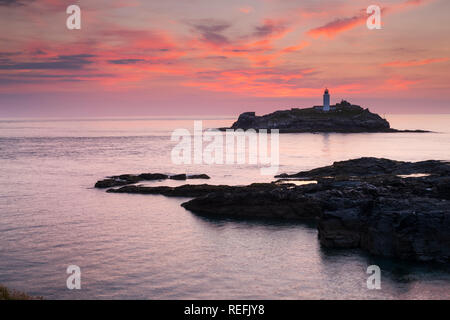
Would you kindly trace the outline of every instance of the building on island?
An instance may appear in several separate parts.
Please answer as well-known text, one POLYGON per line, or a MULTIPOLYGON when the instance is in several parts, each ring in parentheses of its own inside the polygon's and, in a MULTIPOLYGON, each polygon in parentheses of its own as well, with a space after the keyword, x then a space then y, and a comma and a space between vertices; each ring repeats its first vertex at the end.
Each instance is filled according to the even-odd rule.
MULTIPOLYGON (((339 102, 335 104, 331 105, 330 104, 330 97, 329 90, 326 88, 323 95, 323 105, 316 105, 312 107, 312 109, 318 112, 340 112, 344 110, 350 111, 349 110, 357 111, 362 108, 358 105, 354 105, 347 101, 343 99, 339 102)), ((299 109, 297 108, 292 108, 292 110, 299 109)))
POLYGON ((318 111, 328 112, 331 111, 336 110, 336 106, 337 107, 341 104, 331 105, 330 104, 330 97, 329 90, 326 88, 323 95, 323 104, 319 106, 315 106, 312 108, 318 111))
POLYGON ((327 112, 330 111, 330 97, 328 89, 326 87, 323 97, 323 111, 327 112))

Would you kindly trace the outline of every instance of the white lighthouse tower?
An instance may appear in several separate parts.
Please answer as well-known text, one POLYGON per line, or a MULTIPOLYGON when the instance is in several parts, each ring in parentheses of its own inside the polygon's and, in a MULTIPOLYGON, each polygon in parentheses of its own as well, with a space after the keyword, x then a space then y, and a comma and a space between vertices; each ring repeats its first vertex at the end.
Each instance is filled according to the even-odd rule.
POLYGON ((324 111, 328 112, 330 109, 330 97, 328 89, 326 87, 323 97, 323 111, 324 111))

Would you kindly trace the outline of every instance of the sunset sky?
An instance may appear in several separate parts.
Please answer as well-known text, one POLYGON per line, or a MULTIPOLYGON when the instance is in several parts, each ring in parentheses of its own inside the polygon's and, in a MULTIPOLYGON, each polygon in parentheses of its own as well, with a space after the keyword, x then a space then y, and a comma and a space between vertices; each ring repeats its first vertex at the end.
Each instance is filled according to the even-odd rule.
POLYGON ((70 1, 48 0, 0 0, 0 117, 40 116, 47 117, 75 116, 202 115, 233 115, 245 111, 255 111, 260 114, 279 109, 320 105, 324 86, 330 89, 332 104, 344 99, 381 113, 450 113, 450 0, 355 0, 351 1, 329 0, 245 0, 183 0, 146 1, 132 0, 70 1), (366 7, 377 3, 382 9, 382 30, 369 30, 366 26, 366 7), (81 30, 67 30, 66 25, 66 7, 75 3, 81 7, 81 30))

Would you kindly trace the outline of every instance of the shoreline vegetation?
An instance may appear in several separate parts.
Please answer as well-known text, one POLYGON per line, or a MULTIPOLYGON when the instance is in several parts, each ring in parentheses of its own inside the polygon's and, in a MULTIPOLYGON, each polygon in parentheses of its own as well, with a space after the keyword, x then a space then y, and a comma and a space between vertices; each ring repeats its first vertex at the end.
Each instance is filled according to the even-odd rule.
POLYGON ((388 133, 399 132, 408 132, 425 133, 430 131, 422 130, 400 130, 391 128, 389 122, 377 114, 370 112, 368 108, 366 109, 343 100, 339 103, 333 105, 329 111, 323 111, 321 106, 316 106, 309 108, 293 108, 289 110, 281 110, 260 116, 256 116, 255 112, 245 112, 240 115, 230 128, 218 128, 222 131, 229 129, 235 130, 240 129, 246 130, 253 129, 257 131, 278 129, 280 133, 369 133, 384 132, 388 133))
MULTIPOLYGON (((318 229, 318 240, 324 248, 360 248, 374 255, 409 260, 446 263, 450 262, 450 162, 435 160, 408 162, 379 158, 366 157, 344 161, 335 162, 331 165, 293 174, 279 174, 272 183, 254 183, 242 186, 199 184, 195 185, 187 184, 175 187, 163 186, 145 186, 134 183, 131 177, 130 184, 123 185, 124 181, 116 176, 109 177, 108 184, 115 186, 105 190, 109 193, 157 194, 169 197, 187 197, 192 199, 180 205, 198 216, 232 219, 278 219, 296 221, 315 221, 318 229)), ((97 182, 96 188, 104 188, 104 184, 97 182)), ((149 177, 156 177, 161 174, 145 174, 149 177)), ((142 175, 126 175, 133 177, 142 175)))
POLYGON ((31 296, 26 293, 12 289, 10 289, 2 285, 0 285, 0 300, 43 300, 43 297, 37 297, 31 296))

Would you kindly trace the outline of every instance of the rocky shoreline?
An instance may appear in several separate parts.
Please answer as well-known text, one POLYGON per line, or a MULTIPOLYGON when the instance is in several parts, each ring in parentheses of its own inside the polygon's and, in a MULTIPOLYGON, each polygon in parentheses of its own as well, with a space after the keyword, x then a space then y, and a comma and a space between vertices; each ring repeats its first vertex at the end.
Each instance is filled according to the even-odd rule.
POLYGON ((192 199, 181 204, 184 208, 196 214, 205 216, 246 219, 257 219, 317 220, 318 236, 322 246, 330 248, 362 248, 371 254, 408 260, 429 261, 448 263, 450 259, 450 166, 448 162, 434 160, 417 162, 406 162, 375 158, 361 158, 346 161, 336 162, 333 165, 293 174, 282 174, 277 176, 278 180, 271 183, 256 183, 245 186, 211 185, 206 184, 172 187, 164 186, 152 187, 133 184, 107 189, 111 193, 159 194, 172 197, 187 197, 192 199))
POLYGON ((389 122, 377 114, 373 113, 366 109, 343 100, 339 103, 332 106, 330 111, 324 112, 320 107, 304 108, 293 108, 289 110, 281 110, 268 114, 260 116, 256 116, 255 112, 246 112, 241 114, 236 122, 229 128, 220 128, 220 130, 233 129, 241 129, 245 130, 250 129, 254 129, 258 131, 264 129, 269 130, 274 129, 278 129, 280 133, 319 133, 323 132, 328 133, 332 132, 337 133, 392 132, 416 132, 418 133, 429 132, 424 130, 399 130, 391 128, 389 122))

